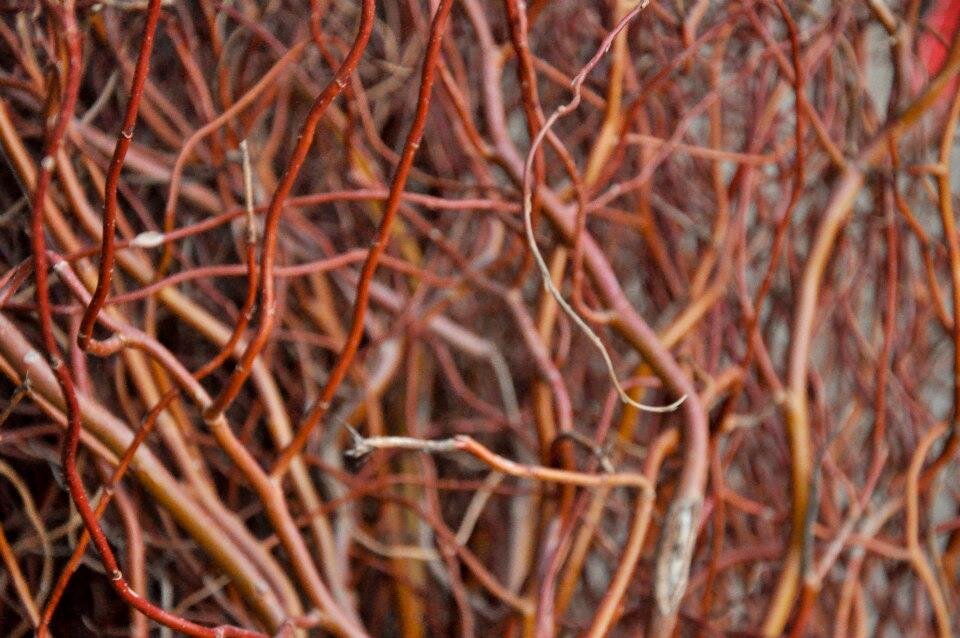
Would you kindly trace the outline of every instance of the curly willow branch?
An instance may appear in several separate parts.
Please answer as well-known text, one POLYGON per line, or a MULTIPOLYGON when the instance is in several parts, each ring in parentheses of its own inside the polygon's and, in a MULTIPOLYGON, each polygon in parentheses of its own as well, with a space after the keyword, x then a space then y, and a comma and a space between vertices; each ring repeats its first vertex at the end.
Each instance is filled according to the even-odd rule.
POLYGON ((537 245, 532 222, 532 201, 531 174, 534 160, 538 149, 553 126, 560 118, 576 109, 581 99, 581 87, 586 77, 609 49, 614 39, 647 5, 650 0, 643 0, 619 22, 603 41, 591 60, 584 66, 571 83, 574 95, 572 100, 556 109, 547 120, 534 139, 525 159, 523 174, 523 216, 527 242, 537 264, 545 288, 555 299, 564 311, 588 337, 601 353, 609 375, 622 402, 644 411, 658 413, 672 412, 684 402, 688 395, 682 396, 671 404, 663 406, 654 406, 641 403, 632 398, 627 394, 617 376, 609 351, 596 333, 563 297, 557 286, 553 283, 549 268, 537 245))

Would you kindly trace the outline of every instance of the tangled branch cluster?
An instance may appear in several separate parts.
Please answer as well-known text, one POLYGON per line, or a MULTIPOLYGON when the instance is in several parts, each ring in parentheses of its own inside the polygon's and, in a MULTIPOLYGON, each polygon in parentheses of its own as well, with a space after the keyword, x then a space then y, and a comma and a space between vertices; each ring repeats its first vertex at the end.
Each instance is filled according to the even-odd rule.
POLYGON ((165 636, 436 635, 781 635, 952 634, 960 613, 960 503, 955 456, 960 437, 960 250, 954 209, 960 177, 952 154, 960 108, 957 2, 721 0, 482 0, 138 1, 41 0, 0 4, 0 510, 0 634, 165 636))

